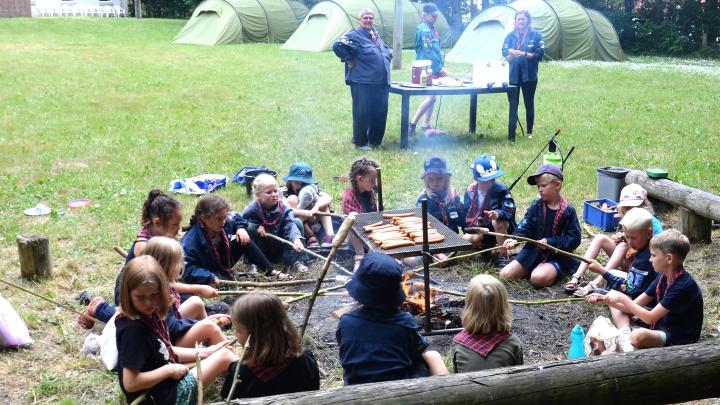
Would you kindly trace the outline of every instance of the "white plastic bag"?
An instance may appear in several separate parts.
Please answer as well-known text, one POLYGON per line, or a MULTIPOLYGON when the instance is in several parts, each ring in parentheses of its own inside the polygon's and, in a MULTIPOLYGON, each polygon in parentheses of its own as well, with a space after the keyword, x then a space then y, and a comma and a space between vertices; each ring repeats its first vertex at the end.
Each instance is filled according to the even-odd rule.
POLYGON ((106 324, 100 337, 100 358, 105 367, 109 370, 113 370, 117 367, 118 353, 116 343, 116 333, 115 320, 117 315, 117 311, 106 324))
POLYGON ((7 300, 0 296, 0 347, 9 347, 28 346, 32 344, 33 340, 30 338, 28 329, 23 321, 7 300))
POLYGON ((591 325, 585 337, 584 346, 586 356, 610 354, 629 350, 622 350, 624 346, 630 346, 628 340, 628 345, 625 345, 619 340, 623 338, 629 338, 629 336, 623 336, 619 329, 607 318, 602 316, 598 316, 591 325))

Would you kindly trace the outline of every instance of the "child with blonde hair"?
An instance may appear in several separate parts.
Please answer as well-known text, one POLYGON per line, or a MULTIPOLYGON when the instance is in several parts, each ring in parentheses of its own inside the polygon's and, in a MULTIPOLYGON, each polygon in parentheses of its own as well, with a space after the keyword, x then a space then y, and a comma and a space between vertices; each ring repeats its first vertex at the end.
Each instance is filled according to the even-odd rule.
POLYGON ((319 390, 319 370, 313 353, 308 349, 303 349, 300 336, 287 314, 282 302, 276 295, 265 292, 256 292, 239 297, 233 305, 231 312, 235 334, 240 345, 249 344, 241 365, 236 362, 231 365, 222 392, 222 398, 227 398, 231 388, 236 367, 241 367, 237 372, 238 382, 231 398, 257 397, 315 390, 319 390))
MULTIPOLYGON (((616 291, 610 291, 607 295, 591 294, 586 297, 587 302, 608 305, 611 309, 614 322, 629 342, 636 348, 646 348, 688 344, 698 342, 703 322, 703 300, 701 290, 695 281, 684 268, 684 261, 690 249, 690 244, 687 238, 676 230, 667 230, 652 238, 649 248, 651 264, 660 275, 643 291, 634 299, 627 295, 616 291), (651 328, 641 327, 631 331, 631 316, 635 316, 651 328), (657 303, 650 309, 646 306, 657 303)), ((595 262, 589 266, 591 271, 603 269, 599 263, 595 262)))
MULTIPOLYGON (((609 236, 600 233, 594 237, 584 256, 588 259, 595 259, 601 250, 608 256, 609 260, 605 266, 606 270, 617 269, 627 269, 632 257, 627 257, 628 245, 621 231, 609 236)), ((653 210, 652 205, 647 198, 647 192, 642 186, 633 183, 626 186, 622 189, 617 207, 618 216, 622 218, 631 209, 637 207, 643 208, 652 214, 653 210)), ((564 288, 569 293, 575 292, 583 281, 588 267, 588 263, 582 262, 578 268, 564 288)), ((576 295, 583 296, 600 285, 602 279, 596 279, 579 290, 576 295)), ((663 226, 661 221, 653 215, 652 219, 653 235, 663 232, 663 226)))
MULTIPOLYGON (((303 274, 309 270, 303 262, 307 259, 306 253, 302 253, 303 245, 301 229, 303 224, 297 224, 292 208, 281 198, 277 181, 270 174, 260 174, 255 179, 252 185, 252 189, 256 200, 248 204, 242 215, 249 221, 248 229, 256 242, 266 257, 280 261, 287 265, 292 265, 293 270, 303 274), (292 243, 292 248, 285 244, 266 237, 266 234, 271 234, 284 239, 292 243)), ((293 277, 278 271, 270 274, 281 280, 286 280, 293 277)))
MULTIPOLYGON (((191 370, 181 363, 193 361, 196 355, 196 349, 172 347, 165 317, 170 310, 173 300, 169 293, 169 283, 159 263, 150 255, 143 255, 128 262, 123 270, 124 274, 120 286, 120 312, 115 319, 118 354, 118 362, 117 366, 119 383, 128 403, 132 403, 144 394, 144 403, 193 404, 197 397, 197 369, 191 370)), ((221 344, 200 349, 203 387, 208 387, 217 376, 226 372, 228 367, 238 357, 221 344)))
POLYGON ((453 338, 453 365, 456 373, 482 370, 523 364, 522 342, 515 335, 511 333, 512 315, 505 286, 497 279, 490 275, 482 274, 476 276, 469 282, 464 311, 462 317, 463 330, 453 338))

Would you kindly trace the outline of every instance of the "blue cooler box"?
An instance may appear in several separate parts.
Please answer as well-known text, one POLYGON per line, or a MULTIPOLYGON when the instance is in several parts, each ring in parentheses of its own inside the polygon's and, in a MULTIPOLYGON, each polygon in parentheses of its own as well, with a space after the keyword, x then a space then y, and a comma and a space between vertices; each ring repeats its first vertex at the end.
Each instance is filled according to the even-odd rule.
POLYGON ((613 231, 617 229, 620 219, 617 215, 617 211, 609 212, 604 211, 597 207, 597 205, 607 204, 609 206, 617 206, 617 203, 608 199, 599 199, 595 200, 588 200, 584 201, 583 210, 583 219, 585 222, 595 226, 605 231, 613 231))

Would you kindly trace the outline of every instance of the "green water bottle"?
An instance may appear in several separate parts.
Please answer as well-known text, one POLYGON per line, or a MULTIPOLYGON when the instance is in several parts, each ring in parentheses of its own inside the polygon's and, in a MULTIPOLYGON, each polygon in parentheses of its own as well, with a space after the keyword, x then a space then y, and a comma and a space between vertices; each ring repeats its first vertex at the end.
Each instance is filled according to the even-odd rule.
POLYGON ((557 150, 557 145, 555 141, 551 140, 548 144, 548 152, 545 153, 543 157, 543 164, 552 164, 558 167, 562 167, 562 158, 561 154, 557 150))

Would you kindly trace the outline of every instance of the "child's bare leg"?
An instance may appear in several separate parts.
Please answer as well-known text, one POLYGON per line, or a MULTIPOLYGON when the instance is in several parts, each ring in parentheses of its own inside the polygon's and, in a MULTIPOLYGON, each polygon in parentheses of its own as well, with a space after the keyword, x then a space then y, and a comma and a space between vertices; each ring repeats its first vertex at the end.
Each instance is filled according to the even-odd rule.
POLYGON ((514 260, 507 265, 499 272, 499 277, 507 279, 521 279, 526 278, 528 274, 528 270, 523 267, 517 260, 514 260))
POLYGON ((542 263, 536 267, 532 271, 530 275, 530 280, 534 287, 547 287, 553 285, 557 277, 557 272, 556 267, 549 263, 542 263))
POLYGON ((483 235, 477 234, 463 234, 463 238, 470 243, 472 248, 477 249, 481 247, 482 245, 483 235))
POLYGON ((197 296, 193 296, 181 304, 179 308, 179 311, 183 318, 198 320, 206 319, 207 315, 203 301, 197 296))
POLYGON ((448 375, 449 372, 445 364, 441 355, 436 351, 425 351, 422 356, 428 367, 429 371, 429 375, 433 376, 440 375, 448 375))
POLYGON ((630 341, 632 345, 639 349, 657 347, 661 347, 665 346, 666 342, 666 335, 663 331, 644 329, 646 328, 641 328, 633 331, 630 336, 630 341))
POLYGON ((206 342, 210 345, 216 344, 226 340, 225 336, 219 326, 211 320, 202 320, 194 325, 181 337, 177 340, 176 345, 180 347, 187 347, 191 348, 195 347, 195 343, 206 342))
POLYGON ((608 262, 605 266, 605 269, 609 271, 613 269, 620 269, 625 258, 625 255, 628 249, 628 243, 622 242, 617 245, 612 254, 608 254, 609 258, 608 262))
MULTIPOLYGON (((509 222, 505 220, 500 219, 492 221, 492 225, 496 233, 500 233, 507 234, 509 227, 509 222)), ((496 236, 497 246, 502 246, 506 238, 502 236, 496 236)), ((502 248, 498 250, 501 255, 508 255, 507 249, 502 248)))
POLYGON ((631 320, 630 315, 615 308, 610 307, 610 310, 613 321, 617 328, 623 331, 622 329, 629 330, 631 325, 631 320))
MULTIPOLYGON (((321 224, 325 233, 326 237, 334 235, 334 231, 332 225, 332 221, 331 217, 327 216, 319 216, 319 221, 321 224)), ((328 212, 327 210, 324 211, 328 212)))
MULTIPOLYGON (((601 249, 610 257, 612 254, 616 246, 614 242, 609 237, 601 234, 594 237, 584 256, 586 259, 595 259, 598 255, 601 249)), ((579 279, 584 275, 588 268, 588 263, 582 262, 573 276, 579 279)))
MULTIPOLYGON (((223 348, 201 361, 202 381, 203 387, 208 387, 214 380, 217 376, 226 374, 228 369, 229 365, 238 360, 237 355, 231 351, 225 348, 223 348)), ((197 378, 197 369, 193 368, 190 372, 197 378)))

